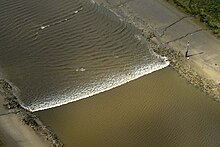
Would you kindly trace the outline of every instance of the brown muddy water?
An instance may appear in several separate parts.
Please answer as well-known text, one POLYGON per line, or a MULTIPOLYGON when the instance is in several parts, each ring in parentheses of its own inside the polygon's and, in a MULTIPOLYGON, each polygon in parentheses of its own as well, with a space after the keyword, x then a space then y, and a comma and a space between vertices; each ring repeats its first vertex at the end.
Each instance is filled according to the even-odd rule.
POLYGON ((68 103, 74 101, 102 92, 125 83, 159 69, 166 67, 168 64, 165 59, 152 52, 149 42, 143 37, 140 31, 129 24, 125 22, 125 20, 106 8, 89 0, 44 0, 46 1, 36 0, 32 1, 28 0, 0 0, 0 7, 0 77, 8 81, 13 87, 14 94, 18 97, 19 101, 23 107, 31 111, 42 110, 68 103))
POLYGON ((130 24, 126 23, 125 19, 108 10, 104 7, 89 0, 15 0, 0 0, 0 77, 6 80, 12 85, 14 93, 24 108, 33 111, 44 110, 36 113, 44 122, 54 130, 67 146, 170 146, 220 146, 220 105, 213 101, 207 96, 188 84, 169 68, 159 70, 169 65, 166 60, 153 52, 148 41, 142 36, 141 32, 130 24), (75 101, 76 102, 61 106, 60 105, 75 101), (125 83, 124 86, 116 87, 125 83), (159 71, 146 75, 157 70, 159 71), (80 100, 88 97, 88 99, 80 100))
POLYGON ((207 96, 203 93, 188 83, 169 68, 166 68, 145 76, 116 88, 94 96, 93 97, 58 107, 42 111, 36 113, 43 121, 47 125, 51 127, 58 135, 67 147, 78 146, 78 147, 85 146, 169 146, 200 146, 198 147, 216 146, 220 146, 220 105, 212 100, 211 97, 207 96))
POLYGON ((0 139, 0 147, 3 147, 4 145, 0 139))

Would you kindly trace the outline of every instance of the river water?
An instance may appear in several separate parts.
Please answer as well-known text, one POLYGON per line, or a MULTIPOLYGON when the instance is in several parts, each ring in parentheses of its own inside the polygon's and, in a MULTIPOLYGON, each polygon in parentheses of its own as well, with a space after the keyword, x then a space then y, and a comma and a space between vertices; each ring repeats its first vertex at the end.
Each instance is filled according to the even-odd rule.
POLYGON ((123 21, 124 19, 103 7, 89 0, 48 0, 44 1, 36 0, 0 0, 0 78, 4 78, 13 86, 13 90, 22 106, 31 111, 44 110, 35 113, 49 126, 57 133, 66 146, 182 146, 220 146, 220 106, 209 97, 187 83, 168 67, 164 69, 169 63, 164 59, 153 52, 148 41, 144 39, 140 31, 123 21))
POLYGON ((1 0, 0 3, 0 67, 0 76, 5 79, 13 86, 14 94, 18 97, 20 102, 23 107, 31 111, 36 111, 46 109, 64 104, 94 95, 125 83, 152 72, 167 66, 169 63, 163 58, 152 52, 149 44, 138 30, 111 11, 89 0, 49 0, 45 1, 37 0, 32 1, 26 0, 1 0))
POLYGON ((153 73, 106 92, 94 96, 90 98, 65 105, 55 108, 43 111, 39 111, 37 114, 45 124, 51 127, 58 135, 67 147, 79 146, 165 146, 169 147, 184 146, 208 147, 209 146, 220 146, 220 108, 219 104, 191 85, 190 85, 169 68, 166 68, 153 73))

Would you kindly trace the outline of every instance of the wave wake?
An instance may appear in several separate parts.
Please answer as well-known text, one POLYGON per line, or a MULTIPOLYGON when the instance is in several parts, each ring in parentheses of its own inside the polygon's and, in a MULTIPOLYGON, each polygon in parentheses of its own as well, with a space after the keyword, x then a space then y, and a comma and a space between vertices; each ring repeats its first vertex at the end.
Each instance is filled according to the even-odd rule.
POLYGON ((158 55, 152 51, 149 46, 149 42, 143 37, 138 29, 122 20, 118 15, 102 6, 97 4, 90 0, 51 0, 43 1, 37 0, 33 1, 25 0, 1 0, 0 19, 0 65, 3 77, 13 85, 13 92, 23 107, 31 111, 38 111, 58 106, 82 99, 116 87, 150 73, 168 66, 169 62, 165 58, 158 55))
POLYGON ((83 87, 78 93, 74 92, 76 91, 67 93, 64 95, 57 95, 54 97, 50 97, 53 99, 52 100, 48 102, 32 103, 31 105, 27 106, 26 105, 21 103, 22 106, 26 109, 33 112, 47 109, 59 106, 72 102, 76 101, 101 93, 119 86, 136 79, 148 74, 166 67, 169 65, 169 62, 167 61, 163 63, 165 64, 153 64, 145 65, 138 67, 132 71, 126 74, 122 75, 114 75, 113 77, 109 77, 109 78, 102 82, 97 82, 94 86, 92 83, 92 86, 87 86, 83 87))

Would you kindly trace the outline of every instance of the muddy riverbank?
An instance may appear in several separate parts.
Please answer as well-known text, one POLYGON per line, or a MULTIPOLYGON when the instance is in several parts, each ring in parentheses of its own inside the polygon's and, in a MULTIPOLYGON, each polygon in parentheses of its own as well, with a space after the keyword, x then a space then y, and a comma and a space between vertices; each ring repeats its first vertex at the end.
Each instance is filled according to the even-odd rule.
MULTIPOLYGON (((3 128, 6 127, 2 124, 1 126, 1 122, 5 122, 7 118, 3 118, 4 116, 8 116, 11 120, 13 119, 13 123, 11 124, 8 122, 11 126, 11 128, 15 127, 16 128, 17 127, 12 125, 17 123, 20 124, 21 121, 22 123, 20 130, 21 129, 23 128, 18 135, 23 136, 25 137, 23 139, 22 136, 18 145, 26 146, 24 145, 41 146, 48 146, 59 147, 63 146, 63 144, 59 139, 55 133, 50 128, 46 126, 32 113, 22 108, 19 103, 16 97, 13 95, 12 88, 6 81, 1 79, 0 82, 0 95, 1 101, 0 106, 2 110, 4 106, 5 110, 0 112, 4 114, 1 114, 0 125, 1 131, 5 130, 5 132, 0 132, 0 136, 5 138, 7 135, 5 134, 10 134, 11 132, 10 128, 3 128), (26 139, 28 134, 30 135, 30 140, 26 139), (36 137, 32 137, 33 135, 31 135, 36 133, 37 135, 36 137), (36 144, 27 144, 30 142, 35 143, 36 141, 36 144), (42 138, 44 141, 39 140, 38 137, 42 138), (29 131, 26 131, 26 126, 27 127, 32 129, 27 129, 29 131), (24 141, 23 145, 21 145, 22 141, 24 141)), ((6 145, 10 146, 10 142, 15 143, 16 143, 16 140, 14 140, 13 136, 8 136, 12 139, 9 143, 9 138, 6 139, 6 145)), ((18 133, 14 130, 12 130, 12 133, 14 134, 18 133)))

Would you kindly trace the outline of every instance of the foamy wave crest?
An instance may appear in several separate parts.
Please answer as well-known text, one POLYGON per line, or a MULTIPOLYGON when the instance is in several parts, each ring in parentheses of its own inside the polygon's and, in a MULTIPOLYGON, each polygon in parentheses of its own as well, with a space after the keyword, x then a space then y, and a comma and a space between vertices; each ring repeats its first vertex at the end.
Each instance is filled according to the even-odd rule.
POLYGON ((23 107, 31 111, 43 110, 76 101, 113 88, 152 72, 167 66, 169 63, 163 58, 151 51, 150 43, 142 35, 141 31, 136 28, 131 24, 126 22, 124 18, 113 11, 107 9, 103 6, 88 0, 43 1, 37 0, 33 2, 29 0, 23 0, 22 3, 15 1, 3 0, 0 2, 4 5, 4 9, 0 9, 1 14, 0 17, 1 21, 0 30, 0 72, 2 69, 4 78, 12 84, 14 95, 16 96, 23 107), (15 20, 12 24, 9 20, 15 20), (22 4, 22 9, 19 8, 22 4))
POLYGON ((91 83, 90 84, 89 86, 81 87, 81 89, 77 89, 78 92, 71 92, 64 94, 66 95, 61 95, 51 96, 52 100, 53 101, 46 101, 44 102, 40 101, 27 106, 21 102, 22 107, 23 107, 28 110, 33 112, 47 109, 63 105, 72 102, 87 98, 89 97, 114 88, 131 81, 153 72, 164 68, 168 66, 169 62, 166 57, 161 57, 160 55, 160 59, 164 61, 162 63, 160 62, 156 63, 154 62, 150 64, 137 66, 131 71, 125 74, 117 75, 108 75, 110 76, 104 80, 106 81, 99 81, 91 83))

